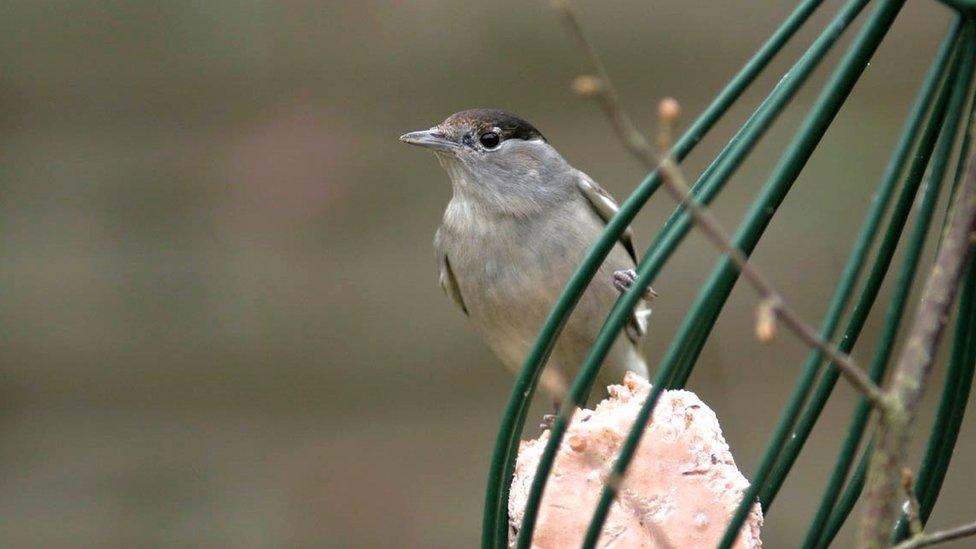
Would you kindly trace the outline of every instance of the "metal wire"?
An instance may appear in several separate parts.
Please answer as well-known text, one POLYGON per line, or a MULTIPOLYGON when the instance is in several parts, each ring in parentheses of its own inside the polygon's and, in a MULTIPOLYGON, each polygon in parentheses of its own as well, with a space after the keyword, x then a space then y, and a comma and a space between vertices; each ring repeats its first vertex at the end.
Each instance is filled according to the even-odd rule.
MULTIPOLYGON (((950 28, 919 93, 820 327, 821 338, 832 338, 855 287, 876 233, 907 163, 912 158, 879 248, 838 347, 850 352, 877 297, 930 158, 933 162, 870 372, 877 381, 883 376, 906 305, 963 113, 976 61, 976 35, 970 17, 976 10, 976 0, 948 0, 944 2, 964 12, 950 28)), ((587 255, 556 302, 520 372, 502 418, 489 473, 482 537, 482 548, 506 547, 508 540, 508 496, 518 444, 539 375, 570 313, 618 238, 662 182, 655 170, 640 183, 587 255)), ((752 252, 774 214, 819 143, 903 6, 906 0, 879 0, 798 130, 736 234, 735 245, 746 255, 752 252)), ((595 547, 614 499, 658 399, 666 388, 683 387, 739 275, 727 257, 723 257, 702 289, 655 374, 652 387, 609 475, 582 546, 595 547)), ((639 298, 690 230, 691 219, 680 206, 664 225, 638 265, 636 282, 615 304, 563 402, 534 477, 516 542, 519 548, 529 548, 545 486, 574 406, 583 406, 600 366, 639 298)), ((767 512, 827 401, 837 380, 837 369, 829 367, 809 397, 823 361, 819 352, 811 352, 744 497, 719 546, 730 547, 757 497, 767 512)), ((714 199, 868 0, 849 0, 699 177, 691 192, 705 205, 714 199)), ((942 483, 958 433, 976 362, 976 321, 960 313, 945 388, 916 486, 924 522, 929 516, 942 483)), ((804 0, 676 143, 671 154, 680 162, 700 141, 823 1, 804 0)), ((838 495, 864 431, 870 410, 862 401, 856 411, 823 500, 803 546, 820 548, 830 543, 856 501, 863 486, 870 444, 838 503, 838 495)), ((959 304, 973 307, 976 275, 971 265, 959 304)))

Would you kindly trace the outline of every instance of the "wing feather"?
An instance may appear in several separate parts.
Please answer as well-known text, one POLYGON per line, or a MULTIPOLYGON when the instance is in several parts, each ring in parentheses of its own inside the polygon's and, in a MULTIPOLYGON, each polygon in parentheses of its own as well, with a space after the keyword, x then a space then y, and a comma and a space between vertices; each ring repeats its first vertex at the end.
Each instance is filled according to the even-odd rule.
MULTIPOLYGON (((612 218, 619 210, 619 206, 610 194, 586 175, 581 173, 577 180, 578 187, 583 195, 588 201, 597 215, 603 220, 606 225, 612 218)), ((621 243, 636 265, 637 261, 637 257, 633 242, 633 230, 628 226, 619 238, 621 243)))
MULTIPOLYGON (((608 223, 619 210, 619 206, 610 194, 585 174, 580 173, 577 182, 578 187, 597 215, 603 220, 604 224, 608 223)), ((651 308, 639 303, 628 322, 625 332, 630 339, 636 346, 647 332, 647 326, 651 308)), ((632 228, 628 226, 621 235, 619 241, 633 261, 636 267, 637 257, 633 242, 633 233, 632 228)))
POLYGON ((451 297, 454 302, 459 306, 466 315, 468 315, 468 311, 462 296, 447 255, 445 254, 439 256, 439 281, 440 285, 446 294, 451 297))

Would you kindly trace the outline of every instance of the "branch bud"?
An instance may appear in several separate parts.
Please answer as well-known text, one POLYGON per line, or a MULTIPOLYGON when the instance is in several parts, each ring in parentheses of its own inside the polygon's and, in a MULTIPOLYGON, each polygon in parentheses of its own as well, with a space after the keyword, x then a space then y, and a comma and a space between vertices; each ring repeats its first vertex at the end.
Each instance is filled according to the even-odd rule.
POLYGON ((602 92, 603 88, 603 83, 600 78, 592 75, 580 75, 573 80, 571 87, 573 92, 583 97, 592 97, 602 92))
POLYGON ((776 318, 776 304, 774 300, 767 298, 760 303, 757 309, 757 317, 755 331, 757 339, 763 343, 770 343, 775 337, 777 329, 776 318))
POLYGON ((681 114, 681 107, 679 103, 676 99, 670 97, 666 97, 659 102, 658 109, 658 116, 660 121, 663 125, 672 126, 677 122, 681 114))

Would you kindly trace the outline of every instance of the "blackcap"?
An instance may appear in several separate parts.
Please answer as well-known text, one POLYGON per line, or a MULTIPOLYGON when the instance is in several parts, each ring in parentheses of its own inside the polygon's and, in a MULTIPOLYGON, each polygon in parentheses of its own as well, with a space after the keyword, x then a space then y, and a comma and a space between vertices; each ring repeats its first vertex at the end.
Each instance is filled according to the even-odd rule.
MULTIPOLYGON (((613 198, 587 175, 571 166, 534 126, 516 116, 500 110, 474 109, 455 113, 434 128, 403 134, 401 141, 432 150, 452 182, 453 192, 434 240, 441 287, 465 313, 491 349, 506 366, 518 372, 558 295, 618 208, 613 198)), ((622 236, 577 304, 556 344, 541 378, 541 386, 555 398, 562 399, 619 294, 633 284, 636 259, 630 228, 622 236)), ((647 368, 639 348, 646 332, 650 309, 641 301, 609 353, 597 379, 597 388, 620 382, 626 370, 647 377, 647 368)), ((648 302, 655 294, 651 289, 644 296, 648 302)))

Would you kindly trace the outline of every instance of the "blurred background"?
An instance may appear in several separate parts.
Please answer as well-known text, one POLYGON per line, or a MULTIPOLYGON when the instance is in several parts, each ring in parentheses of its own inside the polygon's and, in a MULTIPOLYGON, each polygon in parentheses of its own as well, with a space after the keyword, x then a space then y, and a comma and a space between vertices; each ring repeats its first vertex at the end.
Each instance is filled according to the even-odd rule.
MULTIPOLYGON (((644 174, 618 143, 595 105, 572 96, 568 85, 584 64, 545 2, 358 1, 63 2, 19 0, 0 7, 0 344, 0 544, 4 547, 470 547, 478 543, 485 476, 496 429, 512 381, 438 286, 431 241, 450 192, 449 181, 430 154, 396 141, 407 130, 428 128, 463 107, 500 107, 520 114, 540 128, 567 159, 623 199, 644 174)), ((813 324, 822 314, 917 86, 947 26, 949 11, 933 0, 910 2, 768 230, 754 259, 813 324)), ((688 124, 791 10, 795 2, 678 0, 577 1, 578 11, 627 104, 649 130, 656 100, 669 94, 682 102, 688 124)), ((716 411, 741 470, 750 476, 806 353, 792 336, 761 347, 752 335, 755 294, 740 284, 721 317, 689 385, 716 411)), ((763 529, 767 547, 789 547, 805 531, 856 398, 842 382, 763 529)), ((849 32, 717 201, 716 212, 729 228, 736 225, 854 32, 849 32)), ((646 351, 653 369, 717 256, 706 242, 693 236, 653 284, 659 292, 646 351)), ((819 14, 686 163, 695 176, 826 22, 819 14)), ((931 525, 944 527, 974 518, 976 437, 969 417, 931 525)), ((635 222, 637 245, 646 246, 673 206, 661 192, 635 222)), ((870 356, 883 312, 887 289, 854 356, 870 356)), ((926 400, 920 428, 926 431, 941 387, 941 367, 926 400)), ((820 13, 832 16, 840 2, 828 1, 820 13)), ((849 527, 836 545, 851 545, 849 527)))

